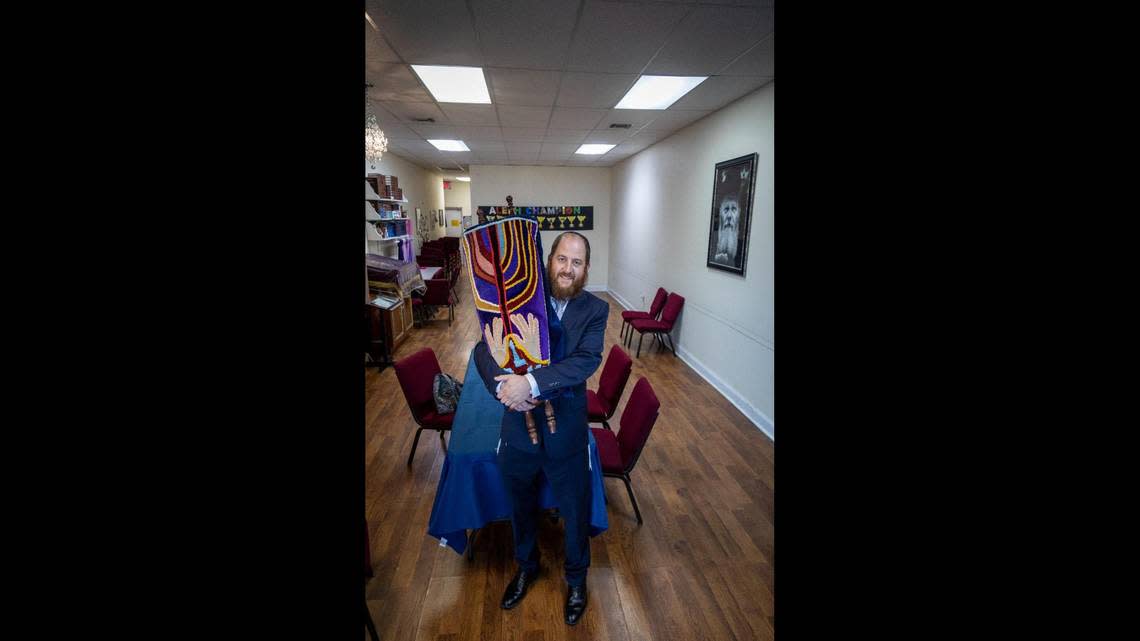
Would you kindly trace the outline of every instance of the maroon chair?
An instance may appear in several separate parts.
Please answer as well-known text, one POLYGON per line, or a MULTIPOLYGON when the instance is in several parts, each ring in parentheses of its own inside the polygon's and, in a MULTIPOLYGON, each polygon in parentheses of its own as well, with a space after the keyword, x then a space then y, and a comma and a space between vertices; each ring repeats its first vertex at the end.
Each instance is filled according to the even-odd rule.
POLYGON ((648 312, 636 310, 627 310, 621 312, 623 322, 620 336, 624 337, 628 330, 627 326, 632 319, 657 319, 661 313, 665 303, 668 292, 663 288, 659 287, 648 312))
POLYGON ((421 432, 425 429, 438 430, 441 441, 441 446, 446 453, 445 431, 451 431, 455 413, 438 414, 433 395, 434 376, 442 371, 432 348, 423 348, 409 356, 396 362, 394 368, 414 420, 419 425, 408 460, 407 465, 411 465, 421 432))
POLYGON ((601 374, 598 392, 587 390, 587 400, 588 422, 601 422, 607 430, 612 430, 608 424, 608 419, 612 417, 631 374, 632 362, 627 353, 617 345, 613 345, 610 350, 601 374))
POLYGON ((641 343, 646 332, 653 334, 656 340, 660 341, 664 346, 664 337, 668 339, 671 350, 676 357, 675 348, 670 333, 679 314, 684 304, 684 297, 672 292, 668 297, 660 320, 646 319, 634 319, 630 321, 631 328, 640 334, 638 345, 637 356, 640 356, 641 343))
MULTIPOLYGON (((423 306, 447 306, 449 314, 448 319, 449 327, 454 319, 454 306, 457 300, 445 275, 441 269, 434 278, 424 281, 427 289, 423 295, 411 298, 416 318, 421 318, 423 306)), ((425 322, 431 320, 425 317, 421 320, 425 322)))
POLYGON ((620 418, 620 430, 617 434, 600 428, 590 428, 594 437, 602 467, 603 476, 623 479, 639 524, 644 523, 632 490, 630 475, 638 460, 657 418, 660 404, 649 382, 645 377, 640 377, 620 418))

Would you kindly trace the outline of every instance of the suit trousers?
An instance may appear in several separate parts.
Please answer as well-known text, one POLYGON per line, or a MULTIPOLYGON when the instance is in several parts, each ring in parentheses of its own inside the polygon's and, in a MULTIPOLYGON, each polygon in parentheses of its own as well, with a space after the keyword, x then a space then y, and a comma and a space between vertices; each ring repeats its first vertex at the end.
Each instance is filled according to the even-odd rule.
POLYGON ((590 561, 589 534, 589 514, 591 498, 591 485, 589 471, 589 448, 583 448, 580 452, 561 459, 550 459, 541 447, 537 453, 523 452, 503 443, 498 454, 498 467, 511 504, 511 519, 515 548, 515 558, 521 569, 531 572, 538 571, 540 554, 537 542, 539 477, 539 471, 544 473, 551 486, 565 529, 565 558, 564 573, 567 584, 571 586, 584 585, 590 561))

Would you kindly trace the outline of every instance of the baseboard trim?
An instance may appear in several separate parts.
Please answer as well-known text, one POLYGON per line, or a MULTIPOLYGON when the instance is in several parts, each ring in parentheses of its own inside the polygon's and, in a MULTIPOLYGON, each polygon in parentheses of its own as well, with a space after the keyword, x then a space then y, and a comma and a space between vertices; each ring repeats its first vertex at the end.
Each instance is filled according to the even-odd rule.
POLYGON ((682 347, 677 347, 676 352, 679 357, 711 385, 716 389, 762 432, 774 442, 774 424, 765 414, 743 398, 738 392, 712 372, 698 359, 682 347))
MULTIPOLYGON (((774 442, 774 423, 764 413, 747 402, 742 396, 705 366, 702 362, 681 346, 676 349, 678 357, 703 378, 749 419, 757 428, 774 442)), ((627 310, 633 309, 626 300, 615 291, 608 291, 607 294, 613 298, 627 310)))
POLYGON ((617 301, 626 311, 633 309, 629 303, 615 291, 607 291, 606 293, 617 301))

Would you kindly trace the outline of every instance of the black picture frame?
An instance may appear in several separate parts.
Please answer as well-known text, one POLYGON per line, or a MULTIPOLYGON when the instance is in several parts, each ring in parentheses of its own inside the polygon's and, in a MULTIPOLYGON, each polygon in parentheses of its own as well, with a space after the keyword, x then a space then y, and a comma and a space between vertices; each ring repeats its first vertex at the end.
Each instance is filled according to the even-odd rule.
POLYGON ((708 267, 744 276, 746 267, 758 157, 757 152, 747 155, 717 163, 714 170, 708 249, 706 263, 708 267), (721 204, 725 205, 723 214, 721 204))

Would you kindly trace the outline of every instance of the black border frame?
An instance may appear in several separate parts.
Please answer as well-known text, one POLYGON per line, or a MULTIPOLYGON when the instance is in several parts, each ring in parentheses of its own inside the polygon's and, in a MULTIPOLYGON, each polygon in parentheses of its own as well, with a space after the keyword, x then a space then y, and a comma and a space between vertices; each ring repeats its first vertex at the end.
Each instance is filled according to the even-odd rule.
POLYGON ((706 266, 712 268, 744 276, 746 271, 753 204, 755 191, 756 173, 758 162, 758 152, 753 153, 717 163, 714 168, 714 178, 711 199, 709 231, 708 242, 706 246, 706 266), (750 178, 747 194, 741 206, 745 219, 740 269, 713 262, 712 241, 713 243, 714 222, 716 218, 716 176, 721 169, 740 164, 742 162, 751 162, 750 178))

